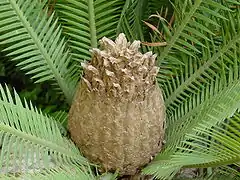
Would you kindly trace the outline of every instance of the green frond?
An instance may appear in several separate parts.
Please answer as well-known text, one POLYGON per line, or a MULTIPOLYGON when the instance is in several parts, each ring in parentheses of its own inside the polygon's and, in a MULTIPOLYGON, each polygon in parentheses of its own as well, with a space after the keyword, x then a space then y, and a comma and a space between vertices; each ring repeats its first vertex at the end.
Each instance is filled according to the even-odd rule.
MULTIPOLYGON (((159 61, 159 66, 164 68, 160 69, 159 78, 159 83, 165 82, 165 80, 169 78, 167 75, 169 70, 171 71, 172 67, 176 67, 176 63, 180 64, 178 57, 180 53, 186 54, 187 56, 191 56, 195 57, 197 56, 201 56, 202 49, 208 49, 207 45, 208 41, 211 41, 210 37, 212 36, 216 37, 220 30, 222 21, 228 21, 228 15, 231 11, 229 3, 224 4, 220 2, 213 0, 202 0, 190 1, 187 0, 183 1, 176 1, 174 4, 175 11, 174 15, 175 19, 173 28, 170 35, 167 39, 167 46, 164 48, 156 48, 156 52, 160 55, 158 59, 159 61), (178 59, 178 61, 175 60, 178 59)), ((237 3, 237 1, 233 1, 231 2, 237 3)), ((184 61, 181 62, 184 63, 184 61)))
MULTIPOLYGON (((220 101, 223 92, 228 89, 230 89, 233 85, 233 84, 238 82, 239 80, 239 72, 234 71, 234 67, 229 67, 229 72, 228 77, 223 77, 225 76, 224 72, 227 72, 223 70, 222 74, 218 78, 211 81, 201 89, 199 89, 199 92, 195 94, 189 95, 185 98, 189 100, 187 101, 183 101, 183 103, 181 104, 176 105, 175 109, 171 112, 170 111, 171 117, 170 115, 168 125, 172 127, 173 129, 183 127, 187 124, 192 126, 195 126, 192 123, 188 124, 189 118, 190 120, 193 116, 197 123, 198 122, 203 118, 204 108, 207 107, 214 107, 214 104, 218 105, 217 102, 218 98, 220 101), (197 113, 200 111, 201 114, 200 119, 196 119, 197 113)), ((233 108, 230 103, 232 101, 224 99, 225 106, 230 106, 229 107, 231 111, 237 110, 233 108)), ((231 98, 231 95, 234 96, 233 94, 229 94, 226 92, 226 98, 231 98)), ((216 120, 221 121, 221 117, 219 120, 216 115, 212 115, 214 116, 216 120)), ((169 139, 172 139, 170 134, 174 134, 169 131, 169 139)), ((223 118, 226 115, 228 114, 223 114, 223 118)))
POLYGON ((67 125, 68 117, 68 113, 64 111, 59 111, 57 112, 56 112, 50 115, 52 116, 57 123, 58 124, 58 128, 59 128, 62 135, 65 136, 67 135, 67 125))
POLYGON ((160 13, 162 9, 162 7, 166 8, 170 8, 171 6, 171 2, 168 0, 148 0, 148 7, 149 13, 150 15, 155 14, 156 14, 156 12, 160 13))
POLYGON ((12 175, 0 175, 0 179, 9 180, 23 180, 21 179, 28 180, 56 180, 70 180, 72 179, 91 180, 95 179, 94 175, 85 173, 84 172, 82 169, 76 166, 74 168, 74 166, 70 168, 69 167, 61 166, 63 167, 54 168, 50 170, 44 170, 40 172, 42 173, 37 172, 27 173, 16 176, 12 175))
POLYGON ((138 33, 136 32, 135 31, 134 25, 136 25, 136 18, 139 18, 136 15, 135 10, 140 1, 138 0, 135 1, 131 0, 127 0, 124 6, 120 17, 119 20, 117 28, 117 34, 122 33, 120 32, 124 33, 129 40, 138 39, 137 36, 138 33))
MULTIPOLYGON (((190 98, 196 99, 201 91, 212 82, 220 77, 220 76, 227 81, 227 79, 231 78, 235 79, 239 79, 239 64, 240 66, 239 56, 240 41, 239 22, 240 14, 237 10, 236 13, 227 13, 226 17, 232 21, 219 21, 222 25, 218 32, 222 32, 220 36, 217 37, 209 36, 210 41, 206 41, 205 45, 208 48, 202 48, 202 55, 199 55, 199 57, 194 57, 188 56, 184 54, 179 53, 178 57, 183 63, 176 68, 172 67, 171 73, 168 78, 166 78, 164 83, 161 83, 161 87, 164 89, 165 103, 169 111, 170 110, 181 111, 183 114, 192 108, 190 106, 184 110, 178 107, 192 100, 190 98), (191 95, 195 94, 197 96, 195 98, 191 95)), ((195 100, 199 104, 202 100, 195 100)), ((181 115, 177 117, 181 118, 181 115)))
POLYGON ((237 110, 234 115, 229 118, 224 122, 224 121, 214 126, 210 123, 201 124, 197 128, 193 128, 195 132, 187 134, 186 140, 182 142, 183 145, 178 147, 178 151, 174 152, 176 153, 171 156, 171 159, 159 159, 146 168, 144 172, 148 174, 149 173, 155 173, 155 176, 161 179, 168 178, 177 172, 179 168, 183 167, 216 167, 221 166, 221 173, 229 174, 233 175, 234 174, 239 177, 240 173, 231 168, 223 165, 233 164, 240 161, 239 149, 240 143, 239 145, 240 134, 239 130, 240 126, 240 114, 237 110))
MULTIPOLYGON (((149 4, 151 2, 149 2, 145 0, 138 0, 132 1, 134 0, 127 0, 124 7, 120 18, 119 19, 117 30, 117 34, 121 32, 125 34, 128 40, 132 41, 135 40, 139 40, 143 42, 147 41, 149 34, 148 30, 146 26, 144 26, 143 20, 147 19, 149 14, 148 10, 149 4)), ((146 52, 151 50, 150 47, 146 46, 142 46, 141 48, 142 52, 146 52)))
MULTIPOLYGON (((216 173, 212 175, 215 175, 216 179, 215 177, 216 180, 220 179, 225 180, 225 179, 238 180, 240 179, 240 172, 235 168, 237 167, 224 166, 220 166, 222 167, 217 168, 217 170, 215 170, 216 173)), ((239 165, 238 166, 239 168, 239 165)))
POLYGON ((4 88, 0 85, 0 140, 1 145, 0 158, 0 166, 1 174, 6 174, 10 173, 14 174, 18 173, 22 174, 33 173, 37 173, 43 171, 53 172, 53 176, 56 172, 60 173, 60 170, 55 169, 64 169, 64 167, 71 169, 76 169, 78 174, 82 176, 86 176, 90 173, 89 164, 72 142, 65 137, 62 136, 57 123, 54 119, 45 115, 39 110, 33 107, 31 103, 27 103, 26 101, 22 102, 16 92, 14 90, 14 96, 12 96, 8 88, 4 88), (76 166, 80 169, 78 171, 76 166))
MULTIPOLYGON (((122 32, 126 35, 129 40, 134 40, 138 39, 142 41, 146 41, 149 37, 149 29, 144 25, 142 21, 148 19, 150 15, 157 13, 162 11, 163 7, 168 7, 170 6, 170 2, 165 0, 160 0, 162 1, 156 0, 138 0, 134 1, 132 0, 128 0, 123 9, 121 17, 120 17, 118 26, 117 31, 118 33, 122 32)), ((144 45, 143 50, 145 52, 150 49, 150 48, 146 46, 146 48, 144 45)))
MULTIPOLYGON (((125 8, 119 20, 118 28, 117 29, 117 33, 123 32, 129 40, 133 41, 134 40, 139 40, 144 41, 144 32, 142 19, 143 21, 145 17, 146 8, 148 3, 147 2, 147 1, 142 0, 132 1, 130 0, 128 4, 123 8, 125 8)), ((147 51, 146 47, 143 47, 143 51, 145 52, 147 51)))
MULTIPOLYGON (((190 96, 189 101, 181 105, 169 114, 168 119, 168 125, 166 133, 166 142, 164 150, 156 158, 152 165, 145 168, 144 173, 150 174, 153 173, 162 178, 172 176, 182 167, 206 167, 207 165, 218 166, 226 164, 230 164, 239 160, 240 156, 236 156, 236 152, 232 149, 233 141, 237 137, 230 139, 224 144, 228 149, 233 150, 230 152, 234 157, 223 155, 221 161, 216 157, 216 153, 221 157, 221 153, 212 147, 211 147, 204 141, 211 142, 213 138, 219 137, 219 134, 222 130, 223 125, 229 128, 225 131, 222 132, 228 136, 233 133, 239 136, 239 132, 235 133, 235 132, 239 127, 239 120, 235 119, 231 121, 225 122, 225 119, 232 118, 233 114, 238 112, 240 108, 240 85, 239 78, 234 78, 233 67, 230 71, 232 73, 225 81, 223 76, 218 78, 219 79, 214 80, 198 94, 194 94, 190 96), (174 158, 183 153, 184 157, 181 156, 183 161, 177 160, 174 158), (193 155, 197 148, 195 147, 199 147, 197 154, 193 155), (205 155, 200 156, 201 152, 205 155), (231 125, 236 126, 230 128, 231 125), (188 158, 185 157, 188 153, 188 158), (207 159, 212 162, 207 162, 207 159)), ((224 145, 217 142, 218 148, 224 148, 224 145)), ((235 143, 235 149, 239 149, 238 144, 235 143)), ((221 138, 225 136, 221 135, 221 138)), ((225 152, 229 154, 229 151, 225 152)))
MULTIPOLYGON (((166 82, 161 84, 162 88, 164 89, 165 103, 171 116, 167 122, 169 127, 177 127, 176 124, 185 124, 184 119, 187 119, 195 113, 199 109, 199 105, 201 104, 216 92, 218 92, 219 85, 218 83, 220 78, 224 81, 221 83, 226 85, 233 80, 238 80, 240 76, 239 69, 240 63, 239 59, 240 39, 240 33, 237 26, 239 26, 238 20, 236 17, 234 18, 235 13, 228 14, 229 19, 235 19, 231 22, 227 21, 223 21, 222 29, 224 38, 216 44, 216 40, 210 36, 211 41, 206 44, 208 48, 207 49, 203 48, 202 52, 202 56, 198 58, 185 55, 179 56, 179 60, 180 59, 184 60, 184 64, 178 67, 180 69, 171 69, 174 75, 170 75, 166 82), (214 86, 208 93, 207 97, 205 92, 210 86, 214 86), (230 29, 225 29, 230 26, 230 29)), ((235 14, 240 18, 240 13, 238 12, 235 14)))
POLYGON ((77 61, 89 60, 91 56, 89 50, 89 49, 97 47, 98 40, 104 36, 111 38, 116 37, 116 30, 121 12, 124 5, 125 1, 121 0, 115 0, 111 1, 105 0, 59 0, 57 3, 57 11, 60 18, 62 22, 64 28, 64 32, 69 38, 69 45, 73 52, 74 59, 79 60, 77 61))
POLYGON ((37 83, 49 80, 56 84, 58 89, 64 94, 69 104, 70 104, 74 93, 76 84, 78 79, 72 76, 76 73, 76 68, 71 65, 71 58, 69 50, 67 50, 65 39, 61 37, 62 30, 58 24, 58 20, 54 18, 54 13, 49 18, 46 10, 43 10, 45 3, 42 3, 37 0, 26 1, 16 0, 2 0, 0 3, 0 44, 3 44, 8 47, 4 49, 13 60, 19 62, 18 65, 21 69, 26 71, 31 77, 37 83))
MULTIPOLYGON (((177 72, 170 82, 164 83, 164 86, 167 90, 165 94, 166 97, 165 102, 167 107, 173 106, 177 103, 181 103, 181 101, 186 101, 186 97, 191 93, 197 93, 207 82, 212 80, 219 76, 219 73, 221 73, 223 68, 225 68, 225 73, 227 73, 229 64, 233 64, 237 68, 240 62, 238 58, 238 53, 237 49, 239 49, 240 36, 240 32, 230 40, 219 49, 215 52, 212 53, 211 57, 207 57, 210 52, 203 52, 208 59, 199 61, 199 60, 190 57, 188 61, 186 61, 186 65, 183 70, 178 76, 177 72)), ((213 41, 211 44, 213 48, 214 46, 213 41)), ((239 71, 236 68, 235 71, 239 71)))
POLYGON ((67 127, 64 125, 66 125, 68 116, 68 113, 64 111, 59 111, 57 112, 53 113, 55 114, 50 115, 63 126, 67 127))
MULTIPOLYGON (((230 118, 240 108, 239 99, 239 80, 240 76, 239 69, 240 64, 239 57, 240 40, 239 25, 240 13, 238 11, 230 13, 223 13, 228 20, 215 20, 222 26, 217 29, 220 35, 215 36, 207 35, 209 40, 205 40, 204 47, 201 48, 202 54, 197 57, 192 57, 183 52, 178 52, 178 56, 170 55, 176 59, 180 60, 184 63, 175 66, 171 65, 171 74, 163 81, 159 80, 161 86, 164 90, 165 100, 168 114, 165 149, 157 157, 155 161, 144 170, 144 173, 150 174, 154 174, 161 179, 170 179, 178 172, 181 167, 193 167, 220 166, 226 164, 230 164, 239 161, 239 156, 231 157, 227 159, 228 155, 216 157, 217 150, 208 146, 210 145, 202 141, 206 140, 209 144, 213 138, 217 135, 217 131, 213 131, 213 129, 219 129, 224 123, 226 118, 230 118), (179 163, 179 160, 175 161, 177 156, 182 158, 183 162, 179 163), (198 139, 198 141, 193 140, 192 138, 198 139), (188 153, 188 158, 185 157, 188 153), (197 146, 199 148, 196 152, 197 146), (200 156, 202 152, 203 156, 200 156)), ((232 149, 231 139, 225 143, 227 149, 232 149)), ((218 142, 217 144, 219 149, 224 147, 218 142)), ((227 130, 223 133, 230 133, 231 131, 227 130)))
POLYGON ((182 150, 182 152, 178 152, 173 156, 173 160, 176 164, 184 162, 182 161, 185 157, 184 164, 185 166, 208 167, 216 167, 220 165, 224 165, 233 164, 240 161, 240 148, 239 150, 240 144, 239 140, 240 138, 240 131, 239 133, 240 125, 240 115, 237 111, 232 117, 227 119, 226 122, 221 122, 218 126, 214 126, 210 123, 201 124, 201 125, 197 127, 192 130, 196 133, 188 134, 186 136, 187 140, 183 141, 184 147, 179 147, 179 150, 182 150), (185 158, 187 154, 190 158, 185 158), (190 146, 192 148, 186 148, 190 146), (191 152, 191 155, 188 154, 191 152))

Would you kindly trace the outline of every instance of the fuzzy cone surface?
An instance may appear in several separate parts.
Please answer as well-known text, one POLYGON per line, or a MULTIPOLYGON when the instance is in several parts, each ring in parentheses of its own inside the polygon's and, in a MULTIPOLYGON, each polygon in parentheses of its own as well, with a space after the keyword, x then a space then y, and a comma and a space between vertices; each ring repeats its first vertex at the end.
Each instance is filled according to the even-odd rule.
POLYGON ((164 102, 161 91, 156 81, 156 76, 159 68, 155 66, 156 55, 153 55, 151 51, 144 54, 138 51, 140 45, 140 41, 134 41, 132 44, 128 42, 124 34, 120 34, 114 42, 105 37, 100 40, 101 50, 97 49, 92 49, 93 56, 91 62, 81 64, 84 69, 84 74, 81 80, 72 105, 70 110, 69 121, 69 129, 73 140, 88 159, 93 162, 101 165, 103 171, 113 171, 118 170, 121 175, 132 175, 136 173, 138 169, 148 163, 152 157, 161 150, 164 134, 165 109, 164 102))

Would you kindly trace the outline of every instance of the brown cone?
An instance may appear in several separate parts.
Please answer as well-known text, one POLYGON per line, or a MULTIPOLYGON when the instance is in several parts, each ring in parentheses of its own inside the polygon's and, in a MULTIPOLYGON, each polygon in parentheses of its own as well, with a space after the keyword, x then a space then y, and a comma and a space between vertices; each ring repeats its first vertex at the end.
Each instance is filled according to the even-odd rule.
POLYGON ((146 164, 150 161, 151 157, 161 150, 164 133, 165 109, 162 94, 156 82, 156 76, 159 68, 155 66, 155 58, 157 57, 150 52, 143 54, 138 51, 140 45, 140 41, 135 41, 131 44, 127 41, 124 34, 120 34, 115 42, 104 37, 100 42, 103 50, 95 49, 92 50, 93 56, 91 63, 82 64, 84 71, 84 75, 81 81, 70 111, 69 122, 69 128, 73 141, 77 144, 81 151, 90 161, 101 165, 104 171, 113 171, 118 170, 121 175, 131 175, 135 174, 138 168, 146 164))

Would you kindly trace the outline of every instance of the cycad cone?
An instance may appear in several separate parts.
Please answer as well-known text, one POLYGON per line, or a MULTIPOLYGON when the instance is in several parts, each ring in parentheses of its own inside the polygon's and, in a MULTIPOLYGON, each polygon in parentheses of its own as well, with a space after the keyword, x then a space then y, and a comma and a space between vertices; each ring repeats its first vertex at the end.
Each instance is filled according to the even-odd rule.
POLYGON ((156 55, 154 55, 150 52, 143 54, 138 51, 140 45, 140 41, 135 41, 131 44, 127 41, 124 34, 120 34, 117 38, 115 42, 105 37, 100 40, 102 50, 96 49, 92 49, 93 57, 90 63, 82 64, 84 71, 84 75, 81 81, 70 111, 69 122, 69 128, 72 138, 78 146, 83 154, 91 161, 101 165, 104 171, 112 171, 117 170, 122 175, 134 175, 138 169, 150 161, 151 157, 161 150, 162 143, 164 135, 164 128, 165 112, 164 103, 161 91, 156 82, 156 76, 159 68, 155 66, 156 55))

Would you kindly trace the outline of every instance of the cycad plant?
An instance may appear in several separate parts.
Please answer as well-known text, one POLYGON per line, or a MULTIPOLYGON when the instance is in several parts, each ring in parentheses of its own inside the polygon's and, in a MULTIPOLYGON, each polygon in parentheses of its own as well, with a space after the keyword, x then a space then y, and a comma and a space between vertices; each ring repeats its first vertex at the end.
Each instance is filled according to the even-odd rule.
MULTIPOLYGON (((56 0, 55 11, 49 11, 47 0, 0 0, 0 40, 2 51, 29 77, 37 83, 49 83, 55 91, 63 96, 71 108, 69 123, 72 138, 80 149, 70 140, 65 123, 68 119, 67 113, 60 111, 53 114, 47 114, 38 109, 29 101, 20 98, 16 90, 11 91, 4 83, 0 87, 0 138, 1 142, 0 161, 1 179, 114 179, 120 171, 121 176, 128 172, 128 166, 119 160, 121 150, 125 148, 124 152, 130 162, 138 162, 136 166, 128 165, 132 168, 139 168, 142 173, 158 179, 173 179, 182 168, 198 168, 202 178, 214 179, 215 175, 239 179, 240 175, 237 170, 240 160, 240 28, 240 3, 236 0, 177 0, 173 2, 152 0, 56 0), (106 141, 102 144, 99 132, 104 131, 104 136, 108 136, 109 126, 115 117, 124 116, 110 113, 127 113, 127 106, 118 111, 107 110, 109 117, 104 121, 104 105, 115 104, 107 97, 98 97, 100 108, 88 102, 93 99, 88 96, 87 89, 101 87, 92 83, 100 76, 92 77, 96 73, 103 72, 102 66, 98 64, 105 60, 109 63, 120 59, 115 56, 120 53, 116 46, 130 54, 132 49, 134 54, 138 46, 128 44, 124 38, 114 42, 104 38, 116 39, 120 33, 124 33, 129 41, 140 40, 143 44, 140 49, 142 56, 151 54, 151 58, 147 62, 153 62, 151 51, 157 55, 155 64, 150 66, 141 66, 153 69, 153 71, 146 70, 147 75, 152 72, 149 83, 155 85, 157 94, 146 101, 152 105, 141 109, 131 108, 135 117, 128 120, 134 120, 133 127, 129 125, 136 133, 140 120, 142 127, 152 127, 147 131, 152 133, 142 133, 145 143, 159 151, 157 155, 149 153, 155 158, 148 164, 139 160, 143 153, 137 145, 136 152, 123 142, 130 142, 127 138, 119 144, 117 137, 126 129, 116 128, 116 132, 107 137, 110 142, 106 141), (113 57, 104 58, 107 53, 99 59, 96 54, 105 53, 98 49, 100 38, 113 57), (115 155, 119 157, 108 157, 105 163, 101 159, 106 151, 97 151, 108 149, 111 142, 117 144, 117 148, 112 148, 113 152, 105 155, 115 155), (159 104, 166 108, 166 121, 164 142, 162 138, 163 122, 160 118, 165 116, 159 113, 159 104), (76 132, 85 127, 78 124, 89 123, 86 127, 90 127, 91 132, 76 132), (95 154, 88 153, 87 148, 93 145, 99 144, 99 148, 94 148, 95 154), (114 175, 103 173, 96 170, 117 170, 114 175), (92 139, 100 141, 94 144, 90 141, 95 132, 99 133, 92 139), (146 109, 155 119, 147 115, 141 116, 146 109), (90 86, 81 91, 83 82, 90 86), (94 126, 91 114, 99 125, 94 126), (159 89, 163 91, 164 105, 161 101, 162 96, 159 89), (100 164, 95 164, 94 158, 99 160, 100 164), (75 127, 70 121, 77 122, 75 127), (78 92, 84 92, 81 97, 78 92), (80 134, 82 140, 78 142, 80 134), (87 73, 90 68, 92 73, 87 73), (125 168, 121 169, 123 164, 125 168)), ((132 92, 140 92, 137 96, 144 96, 145 88, 150 87, 146 81, 142 82, 141 74, 132 70, 129 65, 126 71, 132 73, 133 79, 143 83, 132 92)), ((117 90, 120 77, 115 68, 111 71, 106 71, 111 79, 103 82, 115 84, 117 90)), ((135 60, 132 56, 122 56, 128 65, 135 60)), ((126 87, 127 81, 122 81, 121 87, 126 87)), ((96 83, 101 83, 102 79, 97 79, 96 83)), ((120 103, 122 97, 117 95, 120 103)), ((114 95, 114 90, 109 93, 114 95)))

